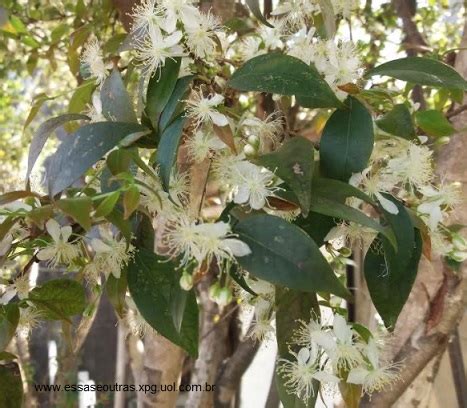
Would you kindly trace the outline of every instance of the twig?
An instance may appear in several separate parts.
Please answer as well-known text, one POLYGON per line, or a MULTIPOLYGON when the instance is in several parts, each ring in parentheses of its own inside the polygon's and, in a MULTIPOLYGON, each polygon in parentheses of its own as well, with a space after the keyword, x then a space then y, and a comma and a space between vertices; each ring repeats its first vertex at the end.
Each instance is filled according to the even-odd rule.
POLYGON ((458 108, 451 111, 446 114, 446 118, 450 119, 451 118, 458 115, 467 110, 467 104, 459 107, 458 108))

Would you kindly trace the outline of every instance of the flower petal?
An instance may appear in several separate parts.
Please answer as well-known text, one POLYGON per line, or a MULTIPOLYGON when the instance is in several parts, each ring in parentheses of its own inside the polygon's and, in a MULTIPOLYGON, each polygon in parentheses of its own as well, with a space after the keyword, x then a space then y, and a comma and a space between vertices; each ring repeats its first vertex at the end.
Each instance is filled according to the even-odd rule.
POLYGON ((46 228, 49 234, 53 239, 56 242, 60 240, 61 230, 61 228, 58 222, 53 219, 49 219, 46 224, 46 228))
POLYGON ((226 116, 216 111, 210 111, 209 114, 210 118, 212 119, 213 123, 220 127, 227 126, 229 122, 226 116))
POLYGON ((229 238, 224 240, 223 241, 223 246, 227 247, 233 255, 239 257, 246 256, 252 253, 251 249, 250 248, 247 244, 240 240, 236 239, 229 238))

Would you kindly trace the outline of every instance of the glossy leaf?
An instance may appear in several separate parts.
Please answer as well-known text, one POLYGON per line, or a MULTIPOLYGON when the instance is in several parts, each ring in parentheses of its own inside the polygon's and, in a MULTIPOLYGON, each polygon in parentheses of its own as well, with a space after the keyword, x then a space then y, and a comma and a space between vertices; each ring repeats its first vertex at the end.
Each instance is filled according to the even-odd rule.
POLYGON ((393 60, 375 67, 366 74, 366 78, 376 75, 387 76, 416 84, 437 87, 442 87, 452 89, 458 89, 467 90, 467 83, 455 69, 448 65, 440 61, 432 59, 420 57, 410 57, 393 60))
POLYGON ((115 207, 120 197, 120 192, 116 191, 108 195, 99 203, 94 214, 95 218, 104 217, 111 213, 115 207))
POLYGON ((0 351, 3 351, 8 345, 15 334, 16 330, 19 320, 20 314, 18 306, 14 302, 6 305, 0 305, 0 351))
POLYGON ((387 213, 385 215, 395 234, 398 246, 397 253, 385 238, 381 235, 376 238, 366 255, 364 262, 364 269, 365 277, 372 301, 387 327, 393 328, 404 305, 407 300, 415 280, 422 251, 422 242, 421 235, 418 229, 414 229, 410 216, 402 204, 388 194, 384 196, 392 201, 399 208, 399 214, 395 215, 387 213))
POLYGON ((337 107, 342 105, 334 93, 315 68, 294 57, 277 53, 271 53, 258 56, 249 60, 233 74, 229 82, 229 86, 241 91, 250 91, 265 92, 282 95, 295 95, 302 106, 307 107, 337 107))
POLYGON ((267 26, 271 28, 273 28, 273 27, 267 20, 264 16, 260 9, 259 0, 246 0, 246 2, 251 11, 256 18, 262 23, 267 26))
POLYGON ((259 157, 257 163, 267 168, 273 172, 285 182, 292 190, 298 198, 304 216, 306 216, 310 208, 312 191, 312 184, 314 152, 313 144, 308 140, 302 137, 294 137, 287 142, 277 151, 259 157))
POLYGON ((167 191, 169 186, 171 172, 176 161, 179 145, 181 141, 183 133, 183 129, 186 119, 182 114, 170 125, 165 129, 161 135, 161 137, 157 151, 156 158, 156 162, 159 166, 160 170, 160 175, 164 189, 167 191))
POLYGON ((452 124, 445 117, 442 112, 435 110, 418 111, 415 116, 417 124, 427 135, 435 137, 451 136, 456 131, 452 124))
POLYGON ((90 214, 93 207, 92 201, 90 197, 84 196, 71 198, 63 199, 56 202, 57 207, 61 209, 64 213, 70 216, 77 222, 87 231, 89 231, 91 227, 91 219, 90 214))
POLYGON ((28 164, 26 176, 26 180, 28 180, 32 170, 47 140, 53 131, 54 131, 59 127, 70 121, 83 120, 90 119, 85 115, 79 114, 73 113, 75 114, 65 114, 48 120, 40 125, 36 132, 34 134, 30 145, 28 157, 28 164))
POLYGON ((371 115, 362 103, 353 97, 349 97, 348 102, 349 108, 336 110, 326 124, 321 138, 320 147, 320 151, 321 169, 324 176, 337 179, 344 181, 348 181, 352 174, 362 171, 366 168, 373 149, 374 140, 373 123, 371 115))
POLYGON ((179 331, 174 323, 173 310, 173 301, 179 294, 179 275, 176 271, 176 267, 173 263, 162 260, 155 254, 145 249, 139 249, 134 258, 128 267, 128 286, 133 299, 139 311, 144 318, 158 333, 184 349, 193 357, 197 357, 198 341, 198 308, 193 290, 188 293, 182 320, 179 331))
POLYGON ((268 215, 256 215, 242 219, 234 228, 240 239, 249 245, 252 252, 249 256, 238 257, 238 261, 242 267, 258 278, 293 289, 312 292, 321 291, 335 294, 344 298, 349 295, 346 289, 342 286, 316 244, 304 231, 280 218, 268 215))
POLYGON ((33 289, 29 294, 28 301, 35 306, 45 319, 58 320, 69 320, 70 317, 80 314, 84 311, 86 305, 85 292, 83 286, 77 282, 69 279, 57 279, 45 282, 44 284, 33 289))
POLYGON ((132 123, 136 123, 137 119, 130 96, 126 88, 118 69, 114 68, 109 76, 105 80, 101 89, 100 94, 102 105, 102 113, 108 120, 132 123))
POLYGON ((306 218, 300 217, 294 221, 294 224, 301 228, 304 231, 314 240, 318 247, 320 247, 325 243, 324 239, 327 235, 331 229, 337 225, 336 220, 332 217, 327 216, 311 211, 306 218))
POLYGON ((156 74, 151 77, 149 81, 146 97, 146 113, 154 128, 157 129, 161 114, 169 101, 174 91, 177 81, 180 69, 181 61, 180 57, 175 59, 167 59, 166 64, 161 68, 160 75, 156 74))
POLYGON ((184 106, 183 100, 187 97, 190 89, 190 85, 194 77, 193 75, 189 75, 178 79, 172 94, 165 107, 161 115, 159 123, 159 127, 161 132, 164 130, 183 112, 184 106))
POLYGON ((129 135, 147 131, 146 127, 136 124, 113 122, 101 122, 86 125, 77 130, 74 134, 68 136, 61 144, 51 159, 48 174, 48 182, 49 192, 52 196, 69 186, 74 182, 86 171, 107 153, 129 135))
POLYGON ((405 104, 396 104, 394 108, 382 117, 376 121, 377 126, 384 131, 390 134, 405 138, 406 139, 413 139, 416 135, 413 121, 412 116, 408 108, 405 104))

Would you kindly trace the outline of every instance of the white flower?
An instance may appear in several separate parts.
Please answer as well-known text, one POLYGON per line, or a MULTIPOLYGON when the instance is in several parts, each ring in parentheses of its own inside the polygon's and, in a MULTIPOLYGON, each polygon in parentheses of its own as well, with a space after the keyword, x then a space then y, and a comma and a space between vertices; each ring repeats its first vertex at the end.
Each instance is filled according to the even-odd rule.
POLYGON ((15 279, 14 284, 7 285, 4 292, 0 297, 0 305, 4 305, 7 304, 17 295, 19 299, 24 299, 28 297, 29 292, 30 288, 29 281, 29 276, 21 276, 15 279))
POLYGON ((102 103, 101 99, 100 92, 94 92, 92 96, 92 105, 88 105, 88 109, 84 113, 91 118, 90 123, 102 122, 107 120, 103 114, 102 111, 102 103))
POLYGON ((205 131, 197 130, 192 137, 187 140, 186 144, 188 151, 190 157, 194 162, 199 163, 209 157, 211 153, 216 151, 221 150, 227 147, 223 141, 218 137, 209 131, 205 131))
POLYGON ((349 184, 356 187, 362 186, 365 192, 371 197, 375 197, 379 202, 383 208, 385 210, 391 214, 398 214, 398 208, 393 202, 383 196, 380 192, 389 192, 394 188, 395 182, 392 178, 376 173, 371 173, 371 168, 367 168, 360 173, 354 173, 350 179, 349 184))
POLYGON ((377 234, 374 230, 352 222, 343 222, 330 230, 324 239, 326 241, 338 241, 333 243, 334 248, 338 249, 343 246, 350 248, 357 246, 363 249, 368 248, 375 238, 377 234))
POLYGON ((266 49, 273 50, 283 47, 283 42, 282 40, 284 28, 284 24, 283 20, 277 18, 273 18, 269 20, 273 27, 269 27, 265 25, 262 25, 259 32, 266 49))
POLYGON ((151 29, 155 27, 160 27, 162 22, 165 17, 161 14, 162 10, 156 6, 156 0, 142 0, 141 3, 136 4, 133 8, 131 14, 129 14, 132 18, 132 32, 143 35, 151 29))
POLYGON ((99 44, 98 40, 94 38, 90 40, 85 44, 81 58, 81 61, 86 67, 89 71, 91 76, 95 78, 97 83, 101 86, 108 74, 108 68, 104 62, 103 57, 102 51, 99 44))
POLYGON ((335 314, 334 316, 333 327, 332 331, 333 335, 323 336, 316 339, 317 344, 323 347, 336 368, 338 369, 350 369, 362 362, 362 358, 358 346, 353 342, 354 332, 352 328, 341 315, 335 314))
POLYGON ((127 244, 126 240, 123 238, 117 240, 112 235, 106 231, 101 231, 102 240, 95 238, 91 240, 91 245, 95 253, 93 261, 99 268, 101 272, 107 277, 111 274, 116 278, 119 279, 121 274, 121 270, 128 264, 132 257, 135 249, 131 244, 127 244))
POLYGON ((189 28, 195 27, 199 24, 200 16, 200 12, 196 7, 192 5, 193 0, 161 0, 161 6, 165 12, 165 19, 162 28, 169 33, 172 33, 176 28, 177 21, 181 21, 186 29, 189 28))
POLYGON ((255 117, 247 118, 242 122, 242 126, 247 127, 249 134, 255 135, 260 138, 260 146, 262 151, 264 151, 265 144, 269 141, 275 146, 278 142, 279 135, 283 132, 284 119, 278 112, 274 112, 269 115, 263 120, 259 118, 255 117))
POLYGON ((276 16, 282 16, 286 25, 292 29, 298 27, 303 26, 312 15, 318 13, 320 10, 319 6, 315 4, 309 0, 290 0, 284 2, 276 7, 272 12, 271 15, 276 16))
POLYGON ((407 183, 414 187, 421 188, 429 184, 433 177, 433 170, 432 159, 433 151, 425 146, 420 146, 410 143, 408 149, 399 156, 389 160, 385 172, 394 176, 402 183, 407 183))
POLYGON ((166 222, 162 235, 162 241, 166 250, 166 254, 172 257, 182 255, 181 266, 187 265, 190 261, 195 260, 200 263, 207 258, 208 263, 214 256, 219 264, 225 260, 234 260, 234 257, 239 257, 249 255, 251 251, 247 244, 235 238, 231 231, 230 225, 223 222, 198 224, 184 214, 180 214, 179 216, 166 222))
POLYGON ((459 183, 446 184, 442 183, 437 189, 431 186, 425 186, 420 188, 420 192, 424 195, 421 204, 418 205, 417 210, 424 218, 428 218, 427 224, 431 231, 435 231, 439 223, 441 223, 447 214, 447 212, 460 202, 460 198, 459 183))
POLYGON ((181 31, 176 31, 168 36, 164 37, 159 27, 155 26, 149 29, 147 34, 142 38, 138 38, 135 43, 136 51, 136 57, 143 66, 143 73, 147 76, 153 75, 160 66, 164 66, 167 58, 183 57, 185 54, 182 47, 179 43, 183 35, 181 31))
POLYGON ((34 307, 27 307, 25 308, 20 308, 20 315, 17 330, 18 335, 27 338, 33 329, 39 325, 39 321, 44 315, 34 307))
POLYGON ((295 394, 306 403, 311 397, 315 395, 315 380, 325 383, 337 384, 339 380, 336 376, 324 370, 321 363, 321 353, 317 344, 312 344, 308 347, 301 348, 298 353, 290 352, 294 359, 290 360, 283 358, 279 359, 279 363, 278 372, 285 380, 284 384, 287 388, 289 394, 295 394))
POLYGON ((205 59, 212 59, 216 49, 216 43, 213 38, 215 34, 220 28, 218 19, 210 13, 206 14, 200 14, 199 24, 191 27, 186 27, 186 35, 187 33, 186 41, 187 45, 192 53, 198 58, 205 59))
POLYGON ((187 102, 187 116, 192 118, 195 122, 196 127, 198 127, 202 124, 208 124, 213 123, 218 126, 222 127, 228 125, 228 120, 225 115, 218 112, 216 108, 224 102, 224 97, 219 94, 210 95, 204 98, 202 90, 197 91, 199 92, 193 91, 191 98, 187 102))
POLYGON ((401 367, 401 363, 395 363, 384 365, 380 365, 378 348, 374 340, 370 339, 368 344, 365 348, 365 354, 368 360, 368 364, 364 366, 359 366, 350 370, 347 380, 348 383, 362 385, 364 393, 371 394, 376 391, 381 391, 387 386, 392 384, 399 379, 398 373, 401 367))
POLYGON ((59 264, 69 265, 72 261, 80 255, 80 251, 78 246, 68 241, 72 233, 72 228, 69 226, 60 227, 57 221, 51 219, 47 221, 46 226, 47 231, 52 238, 52 242, 51 242, 37 253, 37 258, 42 261, 48 261, 51 266, 56 266, 59 264))
POLYGON ((267 50, 260 50, 261 38, 254 36, 247 36, 240 41, 237 45, 237 50, 238 56, 241 61, 246 61, 259 55, 264 54, 267 50))
POLYGON ((328 62, 325 71, 321 71, 329 85, 335 89, 337 96, 343 99, 347 95, 336 87, 339 85, 344 85, 353 82, 359 78, 361 73, 361 61, 353 42, 340 42, 336 45, 333 41, 327 41, 327 60, 328 62))
POLYGON ((267 197, 271 196, 278 188, 273 186, 274 178, 274 174, 268 170, 255 165, 247 161, 243 161, 238 163, 232 171, 236 171, 237 177, 236 186, 234 191, 233 200, 236 204, 249 204, 252 209, 258 210, 263 208, 267 203, 267 197))
POLYGON ((308 30, 306 26, 302 28, 290 38, 290 48, 288 54, 301 60, 307 64, 311 64, 314 60, 315 56, 315 51, 313 41, 313 39, 316 29, 313 27, 308 30))
POLYGON ((271 324, 272 316, 272 306, 271 302, 261 298, 256 301, 254 308, 254 316, 249 329, 248 336, 260 342, 264 340, 270 339, 274 333, 274 328, 271 324))

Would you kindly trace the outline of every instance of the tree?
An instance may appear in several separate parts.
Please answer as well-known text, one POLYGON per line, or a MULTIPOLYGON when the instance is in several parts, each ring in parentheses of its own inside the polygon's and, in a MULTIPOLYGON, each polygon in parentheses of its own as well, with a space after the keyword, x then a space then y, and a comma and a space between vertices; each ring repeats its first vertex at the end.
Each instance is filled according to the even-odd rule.
MULTIPOLYGON (((31 69, 42 64, 45 73, 60 66, 59 55, 66 55, 68 68, 77 83, 64 114, 47 119, 35 132, 29 147, 26 187, 0 195, 2 223, 0 229, 2 262, 7 266, 0 302, 0 350, 5 361, 0 373, 8 387, 2 394, 7 404, 20 405, 22 397, 11 342, 16 332, 24 335, 40 320, 59 320, 63 334, 58 385, 75 382, 79 352, 93 322, 100 297, 107 296, 130 333, 128 346, 135 383, 162 386, 178 382, 187 360, 192 362, 191 383, 205 386, 189 394, 186 407, 232 407, 241 377, 264 339, 276 338, 279 352, 275 374, 278 394, 284 406, 313 406, 322 390, 338 388, 347 406, 384 406, 394 403, 434 355, 439 354, 459 321, 465 294, 462 266, 467 250, 462 225, 447 223, 459 204, 457 176, 446 181, 434 173, 433 152, 452 136, 451 147, 463 142, 455 135, 466 85, 460 50, 456 70, 444 58, 449 47, 426 41, 416 25, 417 2, 391 2, 374 12, 371 0, 359 11, 357 3, 334 0, 281 2, 276 8, 251 0, 244 6, 228 7, 224 1, 194 3, 145 0, 134 4, 106 1, 88 9, 83 1, 33 11, 10 1, 2 11, 2 35, 15 43, 31 69), (400 338, 408 329, 405 316, 424 274, 418 272, 421 259, 438 260, 444 281, 431 303, 427 323, 430 332, 420 340, 424 345, 417 351, 408 339, 397 355, 385 360, 384 332, 391 331, 400 338), (356 321, 352 308, 356 297, 350 267, 356 264, 361 269, 370 297, 382 323, 356 321), (385 46, 375 47, 375 42, 387 39, 378 24, 397 26, 397 15, 401 18, 407 56, 381 62, 385 46), (47 139, 59 127, 69 132, 47 161, 45 186, 31 186, 30 177, 47 139), (31 288, 28 274, 37 261, 72 273, 31 288), (239 332, 238 307, 253 307, 254 318, 244 336, 239 332), (366 32, 375 40, 367 46, 346 39, 366 32), (443 307, 449 299, 456 299, 459 307, 443 307), (144 341, 144 359, 138 349, 144 341)), ((137 393, 139 406, 174 406, 178 393, 137 393)), ((61 99, 43 94, 35 100, 26 127, 45 101, 61 99)), ((434 20, 436 6, 417 11, 434 20)), ((58 393, 54 404, 66 404, 67 395, 58 393)), ((10 65, 7 72, 21 72, 23 66, 10 65)), ((13 52, 7 45, 1 52, 8 56, 13 52)))

